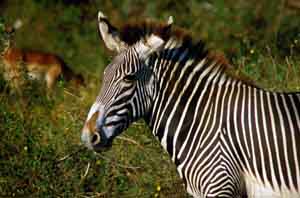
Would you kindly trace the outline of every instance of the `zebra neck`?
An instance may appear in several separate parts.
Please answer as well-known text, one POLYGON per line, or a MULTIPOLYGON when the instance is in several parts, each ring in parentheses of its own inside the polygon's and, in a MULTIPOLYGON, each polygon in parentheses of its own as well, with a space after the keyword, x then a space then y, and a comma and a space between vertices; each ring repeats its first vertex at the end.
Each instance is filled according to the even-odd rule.
MULTIPOLYGON (((170 43, 161 53, 151 57, 148 64, 151 64, 158 83, 157 88, 157 93, 154 99, 151 111, 146 119, 145 119, 153 133, 160 141, 163 147, 171 154, 173 149, 172 142, 177 130, 184 128, 187 120, 193 113, 193 107, 195 111, 197 101, 200 99, 200 95, 204 92, 201 91, 210 84, 217 86, 223 84, 230 79, 224 72, 224 67, 218 60, 214 60, 200 55, 196 57, 194 55, 192 49, 179 46, 172 47, 170 43)), ((181 129, 179 133, 183 133, 181 129)))

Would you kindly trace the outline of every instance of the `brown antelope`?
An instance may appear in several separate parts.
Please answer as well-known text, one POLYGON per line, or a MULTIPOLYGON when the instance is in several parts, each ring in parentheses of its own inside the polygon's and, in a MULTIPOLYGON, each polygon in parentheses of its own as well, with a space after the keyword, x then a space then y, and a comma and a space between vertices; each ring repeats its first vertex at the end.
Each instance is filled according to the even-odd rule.
POLYGON ((66 81, 70 81, 74 82, 76 86, 80 85, 84 85, 84 80, 81 74, 75 74, 66 64, 63 59, 58 56, 54 54, 37 51, 30 50, 26 50, 10 47, 9 47, 4 51, 3 55, 4 71, 5 75, 4 76, 6 80, 11 81, 15 85, 22 83, 17 81, 21 80, 22 70, 26 73, 29 79, 40 80, 45 80, 48 89, 52 89, 55 84, 61 75, 66 81))

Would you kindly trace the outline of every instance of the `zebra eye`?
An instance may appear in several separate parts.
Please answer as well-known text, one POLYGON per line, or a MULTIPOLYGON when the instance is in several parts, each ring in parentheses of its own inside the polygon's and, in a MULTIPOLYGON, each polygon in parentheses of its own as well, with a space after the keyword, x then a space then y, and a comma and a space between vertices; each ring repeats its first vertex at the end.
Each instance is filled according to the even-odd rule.
POLYGON ((123 81, 127 83, 131 83, 137 80, 136 75, 132 74, 128 75, 126 75, 123 79, 123 81))

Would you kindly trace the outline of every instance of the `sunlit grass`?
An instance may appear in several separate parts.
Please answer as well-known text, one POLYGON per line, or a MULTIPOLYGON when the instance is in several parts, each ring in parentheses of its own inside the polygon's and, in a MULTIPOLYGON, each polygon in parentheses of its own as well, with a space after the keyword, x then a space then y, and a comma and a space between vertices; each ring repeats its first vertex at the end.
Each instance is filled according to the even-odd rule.
MULTIPOLYGON (((300 13, 283 8, 276 0, 270 6, 267 1, 256 0, 252 3, 240 0, 236 1, 190 1, 185 5, 169 0, 157 2, 137 3, 132 6, 132 1, 98 1, 79 5, 61 3, 66 1, 37 0, 31 1, 7 0, 0 18, 0 30, 4 22, 11 25, 18 19, 23 20, 23 27, 16 31, 14 39, 16 46, 58 53, 75 70, 82 73, 87 81, 87 88, 76 89, 64 83, 58 83, 52 96, 48 97, 43 86, 38 83, 29 83, 22 97, 10 94, 9 87, 0 74, 0 196, 9 197, 127 197, 187 197, 182 182, 177 175, 175 167, 152 134, 142 121, 132 126, 115 141, 110 151, 96 155, 82 146, 80 140, 80 132, 88 111, 99 91, 102 71, 110 59, 111 53, 107 53, 102 41, 98 38, 96 17, 98 9, 104 11, 115 24, 122 24, 127 17, 151 17, 165 21, 170 14, 174 16, 175 24, 191 31, 195 37, 203 38, 211 48, 224 52, 229 61, 233 65, 232 72, 239 76, 246 76, 262 87, 278 91, 300 91, 300 62, 299 58, 300 46, 298 26, 300 13), (274 17, 280 10, 282 18, 274 17)), ((1 38, 4 38, 0 31, 1 38)))

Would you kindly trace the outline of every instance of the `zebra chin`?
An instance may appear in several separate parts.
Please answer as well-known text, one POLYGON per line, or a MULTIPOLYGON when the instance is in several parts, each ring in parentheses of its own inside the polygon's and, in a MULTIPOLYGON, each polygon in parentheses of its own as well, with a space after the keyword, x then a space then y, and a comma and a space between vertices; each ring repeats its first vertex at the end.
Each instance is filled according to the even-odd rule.
POLYGON ((112 146, 112 140, 105 142, 101 141, 99 144, 93 145, 93 150, 98 153, 102 153, 101 152, 109 150, 112 146))

